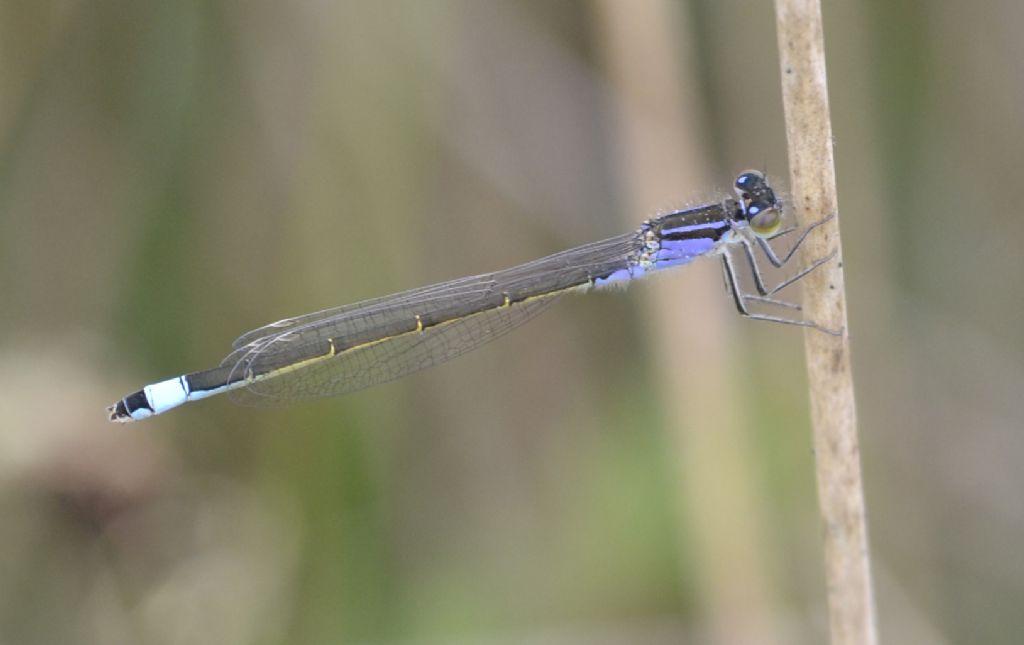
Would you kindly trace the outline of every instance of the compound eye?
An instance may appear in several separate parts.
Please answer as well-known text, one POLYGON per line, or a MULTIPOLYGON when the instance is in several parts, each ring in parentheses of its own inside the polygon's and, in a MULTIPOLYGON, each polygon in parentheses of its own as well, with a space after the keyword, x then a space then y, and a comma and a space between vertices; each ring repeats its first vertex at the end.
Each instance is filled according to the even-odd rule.
POLYGON ((755 170, 749 170, 740 174, 737 178, 735 184, 735 189, 745 197, 758 192, 765 187, 765 178, 763 173, 755 170))
POLYGON ((782 222, 781 214, 778 208, 774 206, 757 202, 752 202, 747 206, 746 213, 749 224, 754 233, 762 237, 771 235, 779 230, 782 222))

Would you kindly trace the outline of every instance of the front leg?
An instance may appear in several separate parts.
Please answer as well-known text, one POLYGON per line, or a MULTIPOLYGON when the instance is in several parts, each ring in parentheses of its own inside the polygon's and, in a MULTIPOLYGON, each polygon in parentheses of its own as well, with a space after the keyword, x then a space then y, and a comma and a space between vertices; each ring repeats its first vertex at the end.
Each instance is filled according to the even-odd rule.
MULTIPOLYGON (((787 263, 812 231, 829 221, 835 218, 835 214, 833 213, 810 225, 804 230, 796 241, 786 254, 781 259, 777 256, 775 251, 765 238, 756 237, 757 242, 769 260, 776 268, 780 268, 787 263)), ((787 229, 787 230, 775 235, 772 239, 786 233, 790 232, 795 229, 787 229)))

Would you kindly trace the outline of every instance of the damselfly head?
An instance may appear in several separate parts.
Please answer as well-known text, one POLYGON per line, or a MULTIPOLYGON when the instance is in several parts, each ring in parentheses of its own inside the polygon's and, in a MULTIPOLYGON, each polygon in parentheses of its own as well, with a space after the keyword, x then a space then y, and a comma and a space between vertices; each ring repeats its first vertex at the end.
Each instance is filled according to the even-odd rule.
POLYGON ((781 202, 776 196, 762 172, 755 170, 748 170, 738 176, 735 183, 735 190, 740 200, 744 216, 752 231, 759 236, 766 237, 771 235, 778 231, 782 224, 781 202))

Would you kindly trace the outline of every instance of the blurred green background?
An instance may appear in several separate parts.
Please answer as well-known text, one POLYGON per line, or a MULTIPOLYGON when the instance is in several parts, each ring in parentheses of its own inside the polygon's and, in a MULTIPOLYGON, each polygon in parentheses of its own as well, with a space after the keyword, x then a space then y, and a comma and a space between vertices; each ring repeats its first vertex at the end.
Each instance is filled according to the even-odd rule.
MULTIPOLYGON (((263 411, 212 398, 137 425, 108 425, 104 406, 145 383, 216 365, 237 334, 275 319, 514 264, 628 230, 658 211, 718 197, 743 168, 764 168, 784 187, 787 172, 773 11, 769 2, 330 1, 2 0, 0 18, 0 643, 821 643, 828 639, 801 332, 738 319, 712 261, 617 292, 567 298, 534 323, 456 362, 346 397, 263 411)), ((1015 202, 1024 163, 1024 6, 1018 0, 874 2, 824 5, 862 454, 882 639, 892 643, 1018 643, 1024 630, 1024 254, 1024 221, 1015 202)))

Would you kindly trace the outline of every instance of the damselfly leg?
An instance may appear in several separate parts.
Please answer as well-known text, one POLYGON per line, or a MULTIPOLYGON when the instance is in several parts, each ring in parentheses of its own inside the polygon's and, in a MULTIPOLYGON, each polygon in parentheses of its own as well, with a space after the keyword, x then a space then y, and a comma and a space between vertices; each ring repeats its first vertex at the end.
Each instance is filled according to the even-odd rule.
MULTIPOLYGON (((769 260, 775 268, 780 268, 788 262, 806 239, 810 233, 822 225, 834 219, 836 214, 832 213, 806 227, 793 245, 783 257, 779 258, 773 248, 766 239, 759 237, 755 238, 769 260)), ((769 239, 776 239, 794 231, 798 227, 792 227, 779 232, 769 239)))
MULTIPOLYGON (((807 320, 768 315, 750 311, 747 302, 754 302, 801 311, 800 305, 771 297, 771 296, 801 279, 836 256, 836 251, 814 261, 807 267, 770 288, 766 285, 749 238, 740 236, 740 241, 753 278, 754 285, 759 295, 745 293, 736 273, 734 259, 727 250, 722 253, 724 272, 727 286, 741 315, 753 319, 809 327, 838 337, 843 332, 826 328, 807 320)), ((754 237, 773 266, 780 268, 786 265, 806 239, 810 232, 833 218, 832 214, 808 226, 789 250, 780 258, 768 241, 761 237, 754 237)), ((776 234, 769 239, 774 239, 796 230, 792 227, 776 234)))

